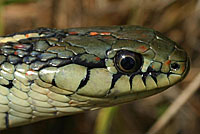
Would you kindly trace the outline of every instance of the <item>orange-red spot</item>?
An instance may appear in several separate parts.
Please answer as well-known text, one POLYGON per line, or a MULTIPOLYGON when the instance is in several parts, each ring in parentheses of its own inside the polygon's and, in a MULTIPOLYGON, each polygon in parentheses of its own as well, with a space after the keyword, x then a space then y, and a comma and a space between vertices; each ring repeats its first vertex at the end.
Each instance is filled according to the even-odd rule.
POLYGON ((100 61, 100 58, 99 57, 95 57, 96 62, 97 61, 100 61))
POLYGON ((155 66, 154 65, 151 66, 154 70, 155 66))
POLYGON ((111 35, 111 33, 109 32, 101 32, 100 35, 111 35))
POLYGON ((14 55, 18 55, 18 51, 17 53, 15 50, 14 55))
POLYGON ((34 74, 34 70, 31 69, 27 71, 25 75, 29 76, 34 74))
POLYGON ((28 38, 29 38, 29 34, 26 34, 25 37, 28 38))
POLYGON ((74 35, 78 34, 78 32, 69 32, 70 35, 74 35))
POLYGON ((140 46, 139 49, 143 52, 147 50, 148 48, 145 46, 140 46))
POLYGON ((88 35, 95 36, 99 34, 100 33, 94 32, 90 32, 90 34, 88 35))
POLYGON ((24 45, 20 44, 16 45, 15 44, 14 49, 16 49, 24 48, 24 45))
POLYGON ((172 61, 168 60, 167 61, 166 60, 164 64, 169 66, 171 62, 172 61))

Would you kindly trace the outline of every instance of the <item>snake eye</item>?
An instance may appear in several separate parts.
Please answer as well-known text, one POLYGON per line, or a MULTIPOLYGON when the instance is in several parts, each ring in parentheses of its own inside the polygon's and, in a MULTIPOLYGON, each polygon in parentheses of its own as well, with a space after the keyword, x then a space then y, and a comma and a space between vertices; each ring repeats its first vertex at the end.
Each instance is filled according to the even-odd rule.
POLYGON ((129 51, 119 51, 116 55, 114 61, 115 61, 115 65, 119 72, 126 73, 130 74, 131 73, 135 72, 140 69, 143 59, 142 61, 142 56, 136 53, 129 51))

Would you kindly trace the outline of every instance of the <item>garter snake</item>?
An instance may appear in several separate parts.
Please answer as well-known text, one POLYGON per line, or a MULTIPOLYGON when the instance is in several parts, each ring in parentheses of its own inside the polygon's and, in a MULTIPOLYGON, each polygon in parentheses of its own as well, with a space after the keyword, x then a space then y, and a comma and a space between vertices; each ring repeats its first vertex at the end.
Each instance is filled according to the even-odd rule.
POLYGON ((160 33, 151 29, 135 26, 110 26, 106 27, 73 28, 62 30, 43 28, 37 29, 0 37, 0 130, 16 126, 27 124, 49 118, 67 115, 114 105, 131 101, 149 96, 160 92, 182 80, 186 75, 189 69, 189 59, 185 51, 178 45, 160 33))

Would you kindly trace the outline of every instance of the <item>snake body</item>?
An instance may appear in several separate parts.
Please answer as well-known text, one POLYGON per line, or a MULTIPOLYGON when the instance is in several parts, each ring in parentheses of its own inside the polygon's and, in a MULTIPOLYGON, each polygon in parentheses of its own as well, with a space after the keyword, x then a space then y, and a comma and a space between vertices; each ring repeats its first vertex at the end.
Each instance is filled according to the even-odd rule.
POLYGON ((51 118, 67 115, 119 104, 146 97, 160 92, 182 80, 186 75, 189 69, 189 59, 185 51, 175 43, 160 33, 151 29, 135 26, 111 26, 105 27, 73 28, 62 30, 43 28, 37 29, 0 37, 0 130, 16 126, 27 124, 41 120, 51 118))

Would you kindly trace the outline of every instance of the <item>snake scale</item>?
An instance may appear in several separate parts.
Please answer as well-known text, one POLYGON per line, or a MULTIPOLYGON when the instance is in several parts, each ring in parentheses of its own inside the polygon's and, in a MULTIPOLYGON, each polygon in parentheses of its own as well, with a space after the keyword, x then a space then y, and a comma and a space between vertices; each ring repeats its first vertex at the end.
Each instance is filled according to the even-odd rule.
POLYGON ((61 30, 45 28, 37 29, 0 37, 0 130, 8 128, 27 124, 46 119, 68 115, 85 111, 93 110, 101 108, 128 102, 138 99, 153 95, 162 91, 182 80, 186 75, 189 70, 189 58, 184 50, 178 45, 160 33, 151 29, 138 26, 109 26, 105 27, 72 28, 61 30))

